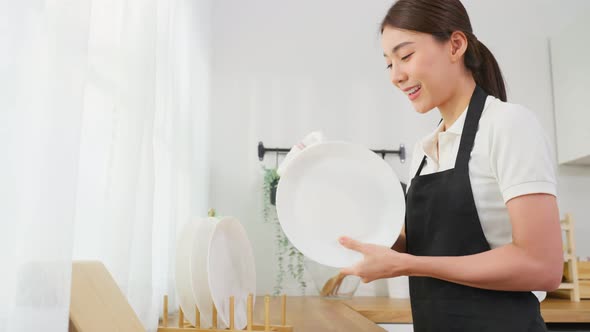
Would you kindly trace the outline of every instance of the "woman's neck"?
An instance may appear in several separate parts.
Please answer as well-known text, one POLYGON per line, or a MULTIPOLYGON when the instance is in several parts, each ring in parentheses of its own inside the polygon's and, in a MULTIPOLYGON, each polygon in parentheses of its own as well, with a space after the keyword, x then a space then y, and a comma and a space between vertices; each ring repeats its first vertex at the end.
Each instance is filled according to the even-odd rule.
POLYGON ((471 75, 470 75, 464 79, 460 81, 453 93, 445 102, 438 107, 439 110, 443 119, 444 127, 444 131, 445 131, 454 124, 457 119, 468 106, 469 104, 476 85, 475 81, 471 75))

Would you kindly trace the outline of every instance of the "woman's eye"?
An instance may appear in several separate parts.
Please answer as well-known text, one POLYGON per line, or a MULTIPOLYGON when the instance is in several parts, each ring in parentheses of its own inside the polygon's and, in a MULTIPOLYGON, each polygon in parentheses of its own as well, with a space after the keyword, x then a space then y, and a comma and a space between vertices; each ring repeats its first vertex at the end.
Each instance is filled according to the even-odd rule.
POLYGON ((410 56, 414 54, 415 53, 411 53, 406 56, 402 57, 403 62, 404 61, 410 58, 410 56))
POLYGON ((388 64, 386 68, 389 69, 393 68, 392 67, 392 64, 388 64))

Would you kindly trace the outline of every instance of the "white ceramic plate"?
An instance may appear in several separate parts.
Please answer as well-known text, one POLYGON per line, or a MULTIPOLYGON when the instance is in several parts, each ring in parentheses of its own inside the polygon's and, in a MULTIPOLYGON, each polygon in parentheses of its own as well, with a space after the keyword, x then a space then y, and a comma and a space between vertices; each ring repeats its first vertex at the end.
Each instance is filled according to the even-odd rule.
POLYGON ((362 259, 362 255, 341 246, 338 241, 338 237, 345 236, 364 242, 391 247, 399 235, 404 224, 405 210, 404 194, 399 180, 392 168, 376 154, 363 146, 342 142, 324 142, 308 147, 299 153, 282 175, 277 188, 276 204, 279 221, 284 232, 293 245, 307 257, 321 264, 340 268, 353 265, 362 259))
POLYGON ((246 232, 238 220, 231 217, 224 217, 218 223, 213 233, 209 247, 208 266, 209 285, 212 297, 219 314, 226 325, 229 325, 229 297, 234 296, 235 310, 234 319, 235 329, 240 330, 247 326, 247 302, 248 294, 256 295, 256 285, 255 262, 251 245, 246 232))
MULTIPOLYGON (((200 319, 201 327, 208 328, 212 327, 213 303, 208 281, 207 262, 210 241, 214 230, 218 222, 217 218, 210 217, 197 220, 197 226, 194 240, 192 244, 191 257, 191 266, 192 294, 196 304, 200 312, 200 319)), ((226 328, 218 312, 218 328, 226 328)))
POLYGON ((179 301, 179 304, 183 311, 187 320, 194 325, 196 317, 195 308, 196 305, 193 296, 191 280, 191 258, 192 246, 197 227, 197 223, 189 220, 182 228, 177 239, 175 269, 175 284, 177 297, 179 301))

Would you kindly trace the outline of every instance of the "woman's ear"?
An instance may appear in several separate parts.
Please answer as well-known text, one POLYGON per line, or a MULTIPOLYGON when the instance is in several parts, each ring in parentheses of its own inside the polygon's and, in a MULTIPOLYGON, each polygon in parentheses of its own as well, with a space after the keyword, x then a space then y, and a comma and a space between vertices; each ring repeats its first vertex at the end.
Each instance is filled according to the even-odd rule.
POLYGON ((452 62, 456 62, 461 60, 467 49, 468 43, 467 37, 462 31, 456 31, 451 34, 449 41, 450 45, 450 58, 452 62))

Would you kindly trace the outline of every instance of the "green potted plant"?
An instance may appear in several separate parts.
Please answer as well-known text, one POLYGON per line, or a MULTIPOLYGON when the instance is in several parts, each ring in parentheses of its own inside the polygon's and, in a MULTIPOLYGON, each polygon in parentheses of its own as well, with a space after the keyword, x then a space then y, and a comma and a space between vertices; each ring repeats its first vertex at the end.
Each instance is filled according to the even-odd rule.
POLYGON ((263 166, 264 177, 263 188, 263 214, 264 222, 270 224, 274 227, 275 235, 275 241, 277 248, 277 261, 278 271, 275 280, 275 285, 273 289, 273 295, 280 295, 283 291, 284 286, 287 276, 296 282, 302 295, 304 295, 307 287, 304 277, 305 268, 304 267, 304 257, 290 242, 282 230, 278 218, 275 205, 276 200, 276 190, 280 177, 275 168, 267 168, 263 166))

